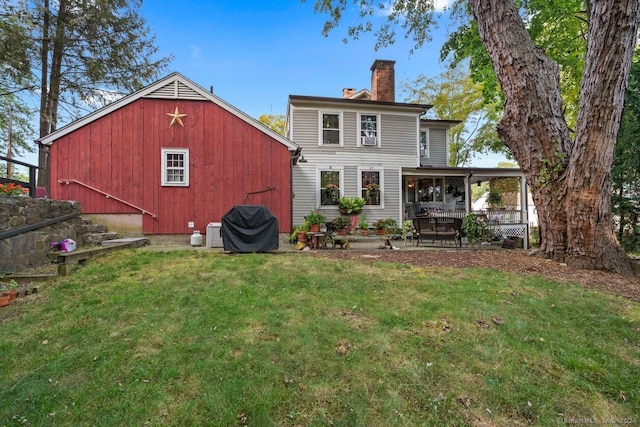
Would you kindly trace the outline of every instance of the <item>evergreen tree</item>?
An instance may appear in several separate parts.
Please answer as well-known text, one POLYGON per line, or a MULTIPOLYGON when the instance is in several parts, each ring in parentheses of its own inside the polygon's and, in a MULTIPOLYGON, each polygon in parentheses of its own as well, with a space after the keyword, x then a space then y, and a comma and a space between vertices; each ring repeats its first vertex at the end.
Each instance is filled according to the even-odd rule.
MULTIPOLYGON (((39 136, 44 137, 57 128, 61 105, 75 117, 98 106, 112 101, 122 93, 131 93, 157 78, 171 58, 156 58, 157 48, 144 19, 138 13, 142 0, 4 0, 1 16, 15 16, 19 21, 18 27, 28 32, 28 45, 20 52, 6 46, 0 46, 0 58, 27 59, 34 79, 38 81, 40 102, 39 121, 39 136)), ((38 184, 49 188, 49 159, 46 147, 40 147, 38 184)))

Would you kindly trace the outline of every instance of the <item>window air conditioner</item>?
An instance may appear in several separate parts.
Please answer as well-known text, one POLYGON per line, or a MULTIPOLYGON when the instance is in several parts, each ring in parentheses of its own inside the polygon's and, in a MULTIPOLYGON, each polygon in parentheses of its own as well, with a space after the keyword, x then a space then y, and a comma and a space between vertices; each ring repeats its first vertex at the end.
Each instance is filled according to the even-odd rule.
POLYGON ((364 146, 376 146, 377 144, 377 137, 361 137, 361 144, 364 146))

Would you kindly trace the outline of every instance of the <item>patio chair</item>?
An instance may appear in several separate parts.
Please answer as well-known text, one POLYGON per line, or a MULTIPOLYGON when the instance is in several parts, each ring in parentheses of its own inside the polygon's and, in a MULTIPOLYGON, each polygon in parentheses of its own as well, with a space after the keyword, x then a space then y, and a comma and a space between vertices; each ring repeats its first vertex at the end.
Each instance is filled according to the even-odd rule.
POLYGON ((415 217, 423 216, 427 213, 426 209, 425 209, 421 206, 420 202, 413 202, 413 208, 415 217))

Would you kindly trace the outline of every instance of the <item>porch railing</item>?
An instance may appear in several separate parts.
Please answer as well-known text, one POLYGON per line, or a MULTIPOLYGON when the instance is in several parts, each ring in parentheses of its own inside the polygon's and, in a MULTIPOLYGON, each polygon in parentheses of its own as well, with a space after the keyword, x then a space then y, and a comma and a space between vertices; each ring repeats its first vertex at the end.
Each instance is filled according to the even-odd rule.
MULTIPOLYGON (((519 210, 483 210, 481 211, 471 211, 475 214, 486 219, 489 224, 518 224, 522 223, 522 212, 519 210)), ((443 216, 463 219, 468 214, 463 210, 430 210, 429 215, 437 217, 438 216, 443 216)))
POLYGON ((138 210, 143 214, 149 215, 153 218, 156 218, 156 215, 144 209, 124 200, 96 188, 85 183, 79 181, 75 179, 62 179, 57 182, 68 186, 72 183, 74 183, 99 193, 103 195, 107 198, 112 199, 138 210))
MULTIPOLYGON (((0 177, 0 184, 9 184, 11 183, 22 186, 29 189, 29 197, 36 197, 36 172, 38 167, 30 164, 13 159, 4 156, 0 156, 0 161, 6 161, 8 166, 9 163, 27 167, 29 168, 29 180, 28 182, 11 179, 7 177, 0 177)), ((9 167, 6 168, 9 170, 9 167)))
POLYGON ((473 211, 473 213, 486 217, 489 223, 500 224, 518 224, 523 222, 522 213, 520 210, 507 210, 503 209, 497 210, 490 210, 477 211, 473 211))

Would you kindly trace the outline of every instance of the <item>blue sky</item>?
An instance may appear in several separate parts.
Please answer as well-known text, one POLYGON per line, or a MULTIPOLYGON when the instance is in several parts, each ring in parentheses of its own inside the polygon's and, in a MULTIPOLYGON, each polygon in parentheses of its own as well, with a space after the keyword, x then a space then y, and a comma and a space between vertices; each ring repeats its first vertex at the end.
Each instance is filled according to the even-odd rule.
MULTIPOLYGON (((402 29, 398 31, 398 37, 395 45, 375 51, 375 37, 371 33, 343 44, 349 24, 355 23, 358 13, 346 14, 341 25, 326 37, 321 34, 326 15, 314 14, 314 0, 303 2, 297 0, 247 1, 189 0, 174 1, 160 0, 146 0, 139 11, 155 36, 160 55, 173 55, 174 59, 165 74, 176 71, 208 90, 212 85, 215 94, 256 119, 263 114, 285 114, 289 94, 335 97, 340 97, 344 86, 359 89, 370 88, 371 66, 375 59, 396 60, 396 101, 406 101, 400 89, 401 84, 415 79, 421 74, 436 76, 444 69, 439 60, 439 51, 450 30, 445 20, 432 34, 434 39, 412 54, 413 41, 404 39, 402 29)), ((472 167, 495 167, 503 158, 498 155, 472 161, 472 167)), ((449 0, 435 0, 442 5, 449 0)), ((382 22, 385 18, 382 14, 377 18, 382 22)))
POLYGON ((288 94, 341 97, 343 87, 370 88, 370 67, 375 59, 396 60, 396 83, 417 78, 419 74, 435 75, 440 73, 439 50, 446 35, 446 28, 439 28, 435 39, 413 55, 408 55, 413 43, 401 38, 394 46, 375 52, 375 38, 370 34, 356 41, 342 42, 348 25, 356 17, 347 17, 342 25, 325 38, 321 33, 326 16, 313 13, 314 0, 303 2, 292 0, 224 2, 186 0, 179 3, 155 0, 144 2, 141 12, 156 35, 161 55, 173 54, 175 58, 170 67, 170 71, 178 71, 205 88, 212 86, 217 95, 254 117, 264 114, 285 114, 288 94))

